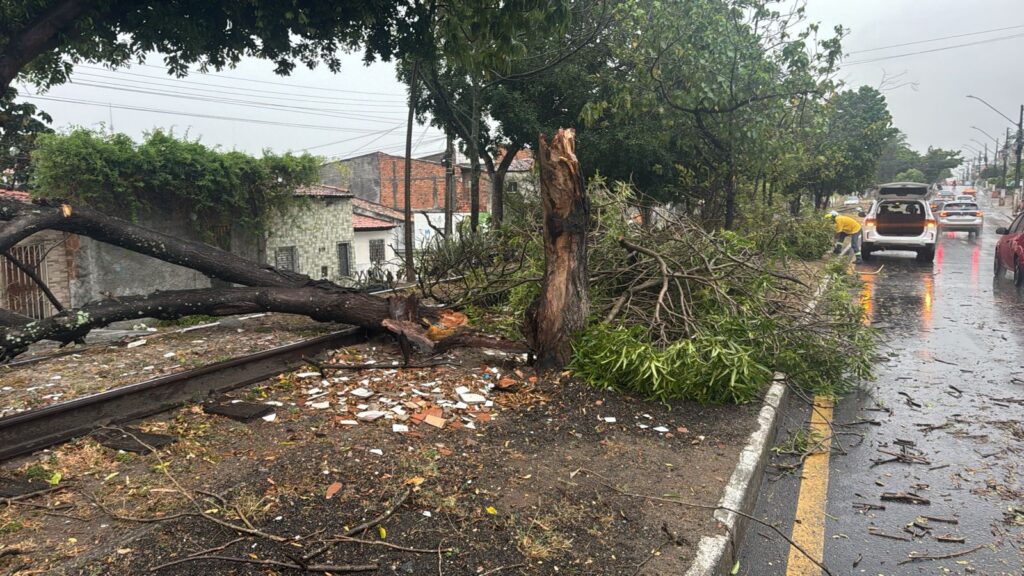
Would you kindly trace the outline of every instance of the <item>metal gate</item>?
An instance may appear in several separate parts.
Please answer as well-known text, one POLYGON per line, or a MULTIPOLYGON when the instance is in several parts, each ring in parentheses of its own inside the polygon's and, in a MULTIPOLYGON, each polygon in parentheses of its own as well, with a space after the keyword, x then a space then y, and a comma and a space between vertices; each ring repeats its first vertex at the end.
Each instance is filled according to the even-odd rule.
MULTIPOLYGON (((3 303, 5 308, 23 315, 38 319, 43 319, 50 315, 51 307, 44 294, 35 282, 8 259, 0 256, 0 293, 3 297, 3 303)), ((35 270, 37 274, 45 283, 47 279, 46 268, 44 261, 45 254, 41 243, 13 247, 9 250, 10 254, 31 269, 35 270)))

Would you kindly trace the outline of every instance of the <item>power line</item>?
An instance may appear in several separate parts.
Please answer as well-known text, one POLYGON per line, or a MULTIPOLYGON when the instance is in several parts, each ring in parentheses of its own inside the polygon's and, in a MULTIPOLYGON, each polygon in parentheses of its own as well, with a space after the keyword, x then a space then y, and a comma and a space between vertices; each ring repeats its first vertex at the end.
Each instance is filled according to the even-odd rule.
POLYGON ((290 112, 310 115, 390 124, 396 120, 392 118, 376 117, 366 115, 362 116, 336 112, 330 109, 315 108, 258 102, 213 96, 205 96, 186 93, 167 91, 158 91, 115 84, 84 82, 72 82, 74 85, 126 92, 152 95, 196 101, 208 102, 263 109, 290 112))
POLYGON ((115 104, 77 99, 37 95, 25 95, 20 98, 62 102, 90 106, 96 106, 105 108, 109 107, 118 109, 138 111, 172 115, 242 122, 257 124, 341 132, 375 134, 380 130, 366 130, 333 126, 281 122, 240 117, 235 117, 206 114, 115 104))
POLYGON ((325 147, 357 140, 368 137, 372 135, 381 134, 382 136, 394 131, 402 126, 402 124, 398 124, 392 128, 364 135, 321 144, 303 148, 302 150, 306 151, 325 147))
MULTIPOLYGON (((377 96, 396 96, 392 93, 365 91, 345 90, 315 86, 281 82, 270 81, 223 74, 218 72, 213 76, 215 77, 262 84, 269 84, 324 91, 335 93, 339 92, 368 95, 377 96)), ((143 64, 140 66, 155 68, 165 70, 170 70, 170 68, 148 64, 143 64)), ((208 73, 199 72, 205 74, 212 74, 208 73)))
MULTIPOLYGON (((338 102, 368 103, 377 106, 383 106, 389 103, 399 107, 406 103, 405 99, 397 99, 401 95, 389 94, 397 98, 393 100, 385 100, 378 98, 344 98, 320 96, 314 96, 299 92, 291 92, 250 88, 243 88, 236 85, 203 82, 172 77, 158 77, 144 74, 115 70, 110 70, 106 68, 86 65, 78 65, 75 70, 75 74, 86 74, 77 71, 83 69, 99 71, 110 74, 138 77, 160 82, 169 82, 173 84, 190 84, 223 88, 228 88, 234 90, 244 90, 246 94, 255 97, 255 93, 260 93, 278 96, 287 96, 291 98, 302 97, 306 99, 313 98, 309 101, 325 101, 325 103, 338 102)), ((335 92, 344 92, 342 89, 335 92)))
POLYGON ((1015 29, 1024 28, 1024 24, 1018 25, 967 33, 953 35, 903 43, 860 50, 849 52, 848 55, 884 50, 894 48, 914 45, 939 41, 959 38, 1015 29))
POLYGON ((986 44, 994 42, 1024 37, 1024 33, 968 43, 925 50, 869 59, 843 63, 844 66, 849 66, 869 63, 899 58, 923 54, 945 51, 960 48, 986 44))

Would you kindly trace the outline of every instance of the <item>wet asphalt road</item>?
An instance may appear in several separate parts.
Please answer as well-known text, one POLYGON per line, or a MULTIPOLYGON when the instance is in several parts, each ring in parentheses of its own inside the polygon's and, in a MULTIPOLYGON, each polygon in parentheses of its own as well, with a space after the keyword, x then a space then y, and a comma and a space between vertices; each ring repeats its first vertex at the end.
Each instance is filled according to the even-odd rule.
MULTIPOLYGON (((857 270, 865 273, 883 267, 878 275, 865 274, 861 300, 884 340, 876 378, 840 401, 835 408, 825 522, 824 561, 834 575, 1024 574, 1024 328, 1024 292, 1017 292, 1009 278, 994 280, 992 268, 997 227, 1009 225, 1007 213, 981 198, 986 214, 986 230, 978 239, 968 239, 966 233, 942 233, 933 265, 916 264, 911 253, 882 252, 857 270), (881 492, 912 492, 930 500, 929 506, 880 501, 881 492), (898 564, 912 555, 938 556, 969 550, 981 545, 986 547, 960 557, 898 564), (956 525, 930 520, 914 535, 903 529, 921 515, 957 520, 956 525), (901 442, 920 463, 882 462, 893 457, 880 452, 902 453, 901 442), (884 510, 858 510, 857 502, 885 506, 884 510), (964 537, 964 543, 938 542, 936 536, 964 537), (901 539, 869 534, 870 529, 901 539)), ((763 576, 801 574, 785 567, 790 545, 753 523, 741 550, 739 574, 763 576)), ((790 535, 800 482, 799 473, 768 469, 755 514, 790 535)), ((798 398, 793 397, 776 442, 781 442, 796 429, 806 428, 810 408, 798 398)))

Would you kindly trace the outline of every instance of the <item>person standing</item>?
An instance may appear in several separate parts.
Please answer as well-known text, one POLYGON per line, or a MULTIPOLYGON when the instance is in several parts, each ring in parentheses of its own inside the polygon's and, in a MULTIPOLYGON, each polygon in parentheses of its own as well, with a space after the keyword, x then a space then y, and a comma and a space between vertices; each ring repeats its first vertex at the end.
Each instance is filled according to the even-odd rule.
POLYGON ((857 263, 862 263, 861 249, 862 229, 860 222, 853 218, 845 215, 841 215, 837 212, 833 210, 826 215, 827 218, 833 221, 835 229, 835 245, 833 253, 837 255, 841 253, 846 237, 850 237, 851 241, 851 248, 853 252, 857 263))

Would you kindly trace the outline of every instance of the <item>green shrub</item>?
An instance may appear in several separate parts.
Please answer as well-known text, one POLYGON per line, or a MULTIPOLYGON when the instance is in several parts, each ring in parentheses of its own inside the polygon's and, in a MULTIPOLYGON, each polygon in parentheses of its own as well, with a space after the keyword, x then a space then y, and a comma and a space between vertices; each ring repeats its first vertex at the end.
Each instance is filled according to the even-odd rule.
POLYGON ((576 376, 600 388, 633 393, 657 400, 686 399, 706 404, 717 403, 746 403, 755 399, 765 383, 771 379, 771 370, 756 360, 756 352, 749 344, 721 336, 700 337, 678 341, 666 347, 659 347, 648 342, 641 327, 626 328, 602 323, 589 328, 575 341, 574 356, 570 368, 576 376))

